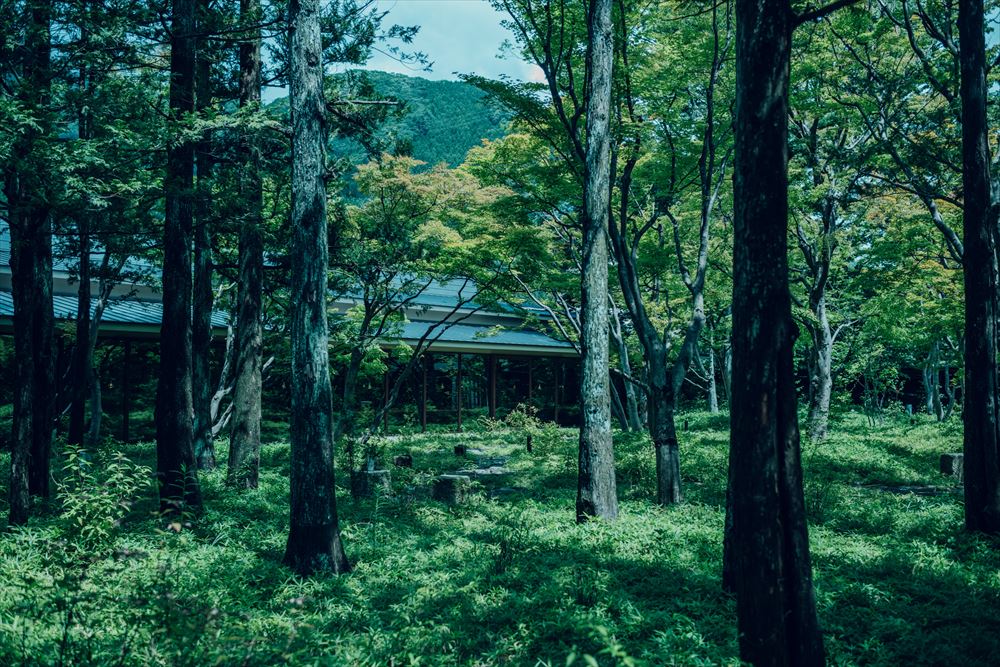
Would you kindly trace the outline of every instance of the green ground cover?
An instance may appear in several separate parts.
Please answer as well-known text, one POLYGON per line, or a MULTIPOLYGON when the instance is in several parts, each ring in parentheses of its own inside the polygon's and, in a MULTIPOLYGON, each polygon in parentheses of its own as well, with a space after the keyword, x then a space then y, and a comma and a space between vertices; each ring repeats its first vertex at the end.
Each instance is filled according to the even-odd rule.
MULTIPOLYGON (((515 429, 396 436, 383 441, 382 459, 412 452, 415 469, 393 469, 394 495, 354 501, 344 489, 339 496, 342 529, 354 570, 349 576, 298 579, 280 564, 286 534, 288 445, 274 442, 263 449, 260 490, 240 493, 225 488, 223 470, 203 476, 208 512, 188 525, 169 525, 154 515, 151 492, 140 488, 147 472, 109 454, 92 467, 61 458, 66 492, 25 529, 0 537, 0 664, 77 665, 396 665, 737 664, 734 603, 719 589, 727 441, 726 416, 690 412, 681 447, 686 503, 664 510, 650 503, 654 484, 651 448, 643 436, 620 435, 616 438, 622 517, 617 524, 574 525, 576 432, 550 429, 535 433, 532 454, 525 451, 525 432, 515 429), (450 507, 429 499, 424 490, 433 476, 504 456, 511 474, 488 480, 466 506, 450 507), (117 502, 138 494, 126 517, 117 502), (455 443, 472 448, 463 460, 454 455, 455 443)), ((803 446, 819 612, 832 664, 917 665, 988 665, 1000 663, 1000 544, 963 534, 961 495, 948 490, 933 496, 897 492, 896 486, 946 487, 954 483, 936 472, 939 454, 961 448, 958 426, 890 421, 871 429, 859 415, 848 415, 836 422, 827 443, 803 446)), ((125 447, 127 458, 145 467, 152 463, 151 444, 125 447)))

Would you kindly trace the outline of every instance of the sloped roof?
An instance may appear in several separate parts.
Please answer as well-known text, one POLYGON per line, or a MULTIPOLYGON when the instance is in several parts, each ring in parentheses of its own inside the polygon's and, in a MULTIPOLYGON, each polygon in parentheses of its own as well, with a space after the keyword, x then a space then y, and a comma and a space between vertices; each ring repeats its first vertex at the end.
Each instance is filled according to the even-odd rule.
MULTIPOLYGON (((411 299, 410 304, 415 308, 441 308, 452 309, 463 300, 477 293, 477 287, 473 281, 460 278, 433 282, 411 299)), ((503 302, 498 302, 483 310, 502 314, 517 315, 525 312, 544 317, 545 311, 533 303, 528 302, 517 306, 503 302)), ((361 300, 362 296, 360 289, 353 289, 343 293, 341 298, 361 300)), ((398 275, 393 281, 394 288, 399 288, 412 277, 398 275)), ((462 306, 468 309, 479 309, 484 305, 474 300, 462 306)), ((417 280, 417 285, 422 284, 417 280)))
MULTIPOLYGON (((147 325, 159 328, 163 311, 161 303, 131 299, 115 299, 108 304, 102 317, 102 322, 110 324, 147 325)), ((53 307, 55 318, 62 320, 76 318, 77 297, 57 295, 53 297, 53 307)), ((0 291, 0 318, 12 318, 14 312, 12 294, 7 291, 0 291)), ((228 317, 225 312, 215 311, 212 317, 212 327, 227 327, 228 317)), ((91 315, 94 311, 97 304, 91 303, 91 315)))
MULTIPOLYGON (((468 351, 481 352, 486 351, 515 354, 545 354, 561 356, 578 356, 571 343, 555 339, 541 332, 532 330, 459 324, 453 324, 442 332, 438 331, 432 332, 428 339, 434 341, 428 348, 432 351, 448 351, 455 352, 468 351)), ((416 343, 436 323, 424 321, 411 321, 404 324, 399 338, 404 342, 411 344, 416 343)))

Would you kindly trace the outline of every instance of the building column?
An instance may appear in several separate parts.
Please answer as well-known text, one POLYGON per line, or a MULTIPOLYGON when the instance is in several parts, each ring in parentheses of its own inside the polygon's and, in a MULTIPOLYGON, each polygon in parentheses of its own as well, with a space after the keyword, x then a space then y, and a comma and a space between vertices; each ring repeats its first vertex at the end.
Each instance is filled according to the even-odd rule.
POLYGON ((456 399, 457 411, 457 428, 458 432, 462 432, 462 416, 463 386, 463 380, 462 363, 463 355, 458 352, 457 359, 457 370, 456 387, 457 395, 456 399))
POLYGON ((127 444, 130 439, 130 435, 129 431, 130 425, 130 398, 129 375, 129 368, 131 352, 131 341, 125 339, 123 347, 123 364, 121 384, 122 399, 121 436, 122 442, 127 444))
POLYGON ((555 359, 553 362, 554 386, 554 402, 553 421, 558 424, 560 407, 561 395, 560 391, 562 363, 561 359, 555 359))
POLYGON ((496 397, 497 362, 496 355, 490 354, 488 357, 488 379, 489 383, 488 394, 488 399, 489 419, 496 419, 497 402, 496 397))
POLYGON ((428 388, 428 366, 431 361, 430 354, 424 354, 422 360, 422 377, 421 400, 420 410, 421 420, 421 433, 426 432, 427 426, 427 410, 428 388))
POLYGON ((388 364, 386 370, 383 376, 383 404, 382 427, 383 433, 388 433, 388 417, 389 387, 389 371, 388 364))
POLYGON ((528 365, 527 370, 527 402, 530 406, 533 401, 533 374, 534 362, 533 357, 528 357, 527 362, 528 365))

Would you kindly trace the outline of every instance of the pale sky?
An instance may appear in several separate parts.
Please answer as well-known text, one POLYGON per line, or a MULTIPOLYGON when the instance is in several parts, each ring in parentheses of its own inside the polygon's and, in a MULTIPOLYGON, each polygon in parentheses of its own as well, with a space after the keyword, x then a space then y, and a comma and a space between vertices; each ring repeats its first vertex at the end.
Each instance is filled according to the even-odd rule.
POLYGON ((433 64, 430 73, 398 62, 387 55, 377 52, 368 64, 369 69, 401 73, 433 79, 457 79, 456 73, 482 75, 493 79, 504 74, 520 80, 538 80, 540 72, 508 50, 502 59, 498 57, 505 41, 514 41, 510 32, 499 24, 505 15, 498 12, 485 0, 377 0, 378 9, 389 11, 382 24, 386 28, 392 24, 421 26, 408 50, 425 52, 433 64))

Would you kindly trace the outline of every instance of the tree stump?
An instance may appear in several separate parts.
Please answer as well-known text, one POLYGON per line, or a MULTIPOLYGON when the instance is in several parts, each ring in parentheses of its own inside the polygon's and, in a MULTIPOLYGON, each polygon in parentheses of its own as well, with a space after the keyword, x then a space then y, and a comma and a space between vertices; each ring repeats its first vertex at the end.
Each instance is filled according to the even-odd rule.
POLYGON ((455 445, 454 448, 454 454, 457 456, 466 456, 466 445, 455 445))
POLYGON ((391 474, 389 470, 364 470, 357 472, 355 478, 356 482, 355 497, 371 497, 377 495, 387 496, 391 494, 392 489, 391 484, 391 474))
POLYGON ((940 471, 944 474, 953 477, 960 482, 963 480, 964 465, 964 453, 946 453, 941 455, 940 462, 940 471))
POLYGON ((432 498, 450 505, 455 505, 463 503, 469 495, 471 484, 470 477, 463 475, 456 475, 446 474, 438 477, 433 484, 432 493, 432 498))
POLYGON ((405 455, 399 455, 394 457, 393 462, 396 467, 411 468, 413 467, 413 459, 412 455, 407 454, 405 455))

